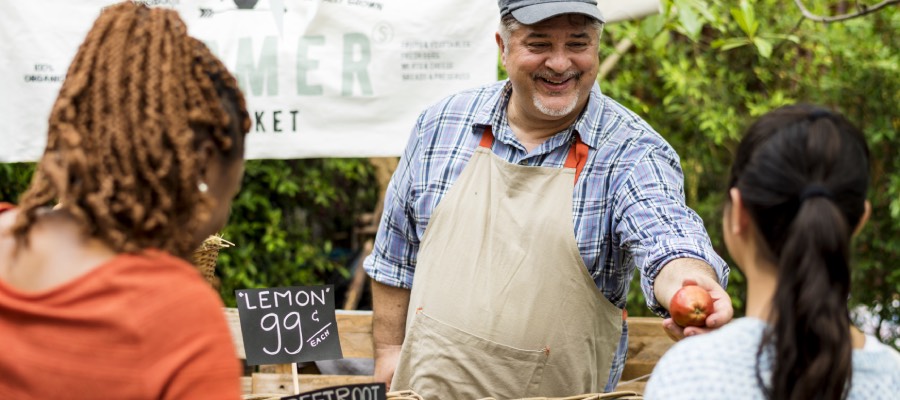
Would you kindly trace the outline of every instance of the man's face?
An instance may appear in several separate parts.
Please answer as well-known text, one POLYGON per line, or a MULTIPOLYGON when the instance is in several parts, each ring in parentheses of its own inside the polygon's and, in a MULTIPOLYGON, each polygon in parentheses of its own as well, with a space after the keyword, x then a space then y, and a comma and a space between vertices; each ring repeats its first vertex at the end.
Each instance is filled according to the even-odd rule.
POLYGON ((562 119, 579 113, 584 106, 597 76, 599 64, 597 48, 599 39, 597 30, 590 24, 588 18, 578 15, 563 15, 528 26, 524 25, 511 33, 507 44, 497 37, 502 53, 502 61, 508 73, 513 89, 513 102, 525 111, 542 119, 562 119))

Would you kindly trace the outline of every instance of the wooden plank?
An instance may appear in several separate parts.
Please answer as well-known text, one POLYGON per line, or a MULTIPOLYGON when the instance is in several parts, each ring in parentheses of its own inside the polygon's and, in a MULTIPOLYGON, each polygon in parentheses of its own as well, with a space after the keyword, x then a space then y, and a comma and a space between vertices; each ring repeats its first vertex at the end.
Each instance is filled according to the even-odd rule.
POLYGON ((336 315, 339 337, 344 358, 374 358, 374 349, 372 339, 372 311, 365 311, 336 310, 336 315))
POLYGON ((280 400, 283 396, 283 394, 254 394, 246 394, 242 395, 242 400, 280 400))
MULTIPOLYGON (((662 319, 657 317, 634 317, 628 319, 629 339, 627 356, 620 382, 626 382, 650 374, 662 355, 675 343, 666 333, 662 325, 662 319)), ((637 390, 631 388, 627 390, 637 390)))
POLYGON ((236 356, 239 359, 246 359, 246 355, 242 335, 239 316, 237 308, 223 308, 224 313, 232 336, 233 344, 235 348, 236 356))
POLYGON ((240 379, 241 382, 242 394, 251 394, 252 392, 252 378, 248 376, 244 377, 242 376, 240 379))
POLYGON ((264 365, 259 365, 258 369, 260 373, 279 374, 291 374, 292 368, 292 364, 268 364, 264 365))
POLYGON ((634 336, 659 336, 668 337, 662 325, 663 319, 658 317, 630 317, 627 319, 629 335, 634 336))
MULTIPOLYGON (((374 382, 374 378, 370 376, 338 375, 319 375, 299 374, 300 392, 310 391, 323 388, 333 386, 370 383, 374 382)), ((261 394, 284 395, 293 394, 293 379, 291 374, 274 374, 254 373, 252 376, 252 394, 261 394)))

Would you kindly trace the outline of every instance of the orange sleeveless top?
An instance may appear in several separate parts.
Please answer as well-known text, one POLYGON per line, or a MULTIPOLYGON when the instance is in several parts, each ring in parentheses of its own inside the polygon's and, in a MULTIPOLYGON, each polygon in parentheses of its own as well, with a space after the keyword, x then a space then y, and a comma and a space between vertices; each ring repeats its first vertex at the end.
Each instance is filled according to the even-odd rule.
MULTIPOLYGON (((51 289, 38 292, 24 292, 0 280, 0 375, 0 399, 51 398, 84 399, 241 399, 240 368, 219 298, 193 267, 185 261, 160 251, 147 251, 141 255, 122 254, 73 280, 51 289)), ((0 203, 0 212, 10 209, 11 205, 0 203)))

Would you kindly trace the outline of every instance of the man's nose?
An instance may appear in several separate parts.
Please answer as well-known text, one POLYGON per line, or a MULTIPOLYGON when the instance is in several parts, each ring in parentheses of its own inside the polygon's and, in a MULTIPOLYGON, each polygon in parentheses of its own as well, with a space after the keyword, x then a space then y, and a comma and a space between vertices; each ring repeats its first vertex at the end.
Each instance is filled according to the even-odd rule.
POLYGON ((552 71, 558 73, 562 73, 568 71, 572 65, 572 62, 568 54, 564 48, 562 48, 553 51, 548 57, 545 62, 545 66, 552 71))

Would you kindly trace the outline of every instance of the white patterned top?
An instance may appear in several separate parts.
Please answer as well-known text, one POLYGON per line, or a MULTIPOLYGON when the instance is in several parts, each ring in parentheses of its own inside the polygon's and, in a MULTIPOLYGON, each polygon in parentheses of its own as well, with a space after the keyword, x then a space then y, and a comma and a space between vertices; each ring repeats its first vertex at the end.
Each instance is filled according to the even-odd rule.
MULTIPOLYGON (((671 348, 661 359, 655 368, 644 393, 645 399, 766 399, 757 382, 755 369, 757 350, 766 326, 764 321, 748 317, 735 320, 715 332, 684 339, 671 348)), ((848 399, 876 399, 895 400, 900 399, 900 353, 867 334, 864 349, 854 349, 852 356, 852 385, 848 399)), ((764 355, 760 361, 763 379, 767 381, 771 373, 771 358, 764 355)))

